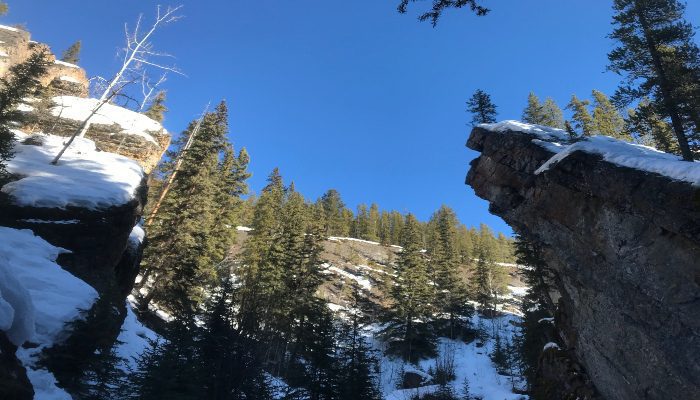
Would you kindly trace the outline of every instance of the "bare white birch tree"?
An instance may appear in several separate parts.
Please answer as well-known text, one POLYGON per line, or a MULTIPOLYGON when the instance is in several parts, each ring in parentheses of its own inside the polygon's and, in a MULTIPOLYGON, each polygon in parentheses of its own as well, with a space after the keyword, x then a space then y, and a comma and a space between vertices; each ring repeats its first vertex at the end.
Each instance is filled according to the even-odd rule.
POLYGON ((80 127, 71 137, 53 160, 52 164, 56 165, 66 150, 72 143, 76 137, 84 137, 90 127, 92 119, 104 105, 122 92, 124 88, 133 83, 150 68, 182 74, 177 68, 157 61, 163 57, 172 57, 168 54, 155 51, 151 40, 154 34, 161 26, 177 21, 182 17, 176 14, 183 6, 162 8, 157 6, 155 21, 145 33, 141 30, 143 15, 139 15, 134 28, 131 32, 125 23, 126 46, 123 50, 124 54, 121 68, 106 85, 100 97, 88 116, 82 123, 80 127))

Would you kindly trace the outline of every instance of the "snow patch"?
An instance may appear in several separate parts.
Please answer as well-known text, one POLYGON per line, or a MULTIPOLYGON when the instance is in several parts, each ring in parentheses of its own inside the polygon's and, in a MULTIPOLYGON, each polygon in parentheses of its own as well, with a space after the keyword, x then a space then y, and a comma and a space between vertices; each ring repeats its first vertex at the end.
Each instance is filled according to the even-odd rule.
POLYGON ((534 136, 542 140, 550 142, 553 140, 563 141, 567 141, 571 138, 565 130, 539 125, 529 124, 514 120, 507 120, 502 122, 487 124, 479 124, 478 127, 493 132, 501 132, 512 131, 524 133, 534 136))
POLYGON ((0 226, 0 289, 1 295, 0 308, 2 327, 11 341, 18 345, 30 340, 39 346, 27 349, 20 346, 17 351, 17 356, 27 370, 27 374, 34 388, 36 399, 70 399, 67 393, 56 386, 56 381, 52 374, 45 370, 36 368, 37 357, 46 348, 58 341, 64 333, 65 324, 80 317, 80 311, 90 309, 98 295, 91 286, 61 268, 55 261, 58 255, 68 251, 50 244, 29 230, 19 230, 0 226), (12 324, 7 328, 11 308, 12 324))
POLYGON ((558 350, 560 349, 559 345, 553 342, 549 342, 543 347, 543 351, 545 351, 549 349, 554 349, 558 350))
POLYGON ((73 224, 77 224, 81 221, 76 219, 68 220, 52 220, 32 219, 23 219, 19 221, 30 223, 39 224, 58 224, 62 225, 73 224))
POLYGON ((321 272, 326 273, 324 274, 335 273, 340 275, 351 280, 353 280, 362 288, 367 291, 371 290, 371 285, 370 281, 366 278, 352 274, 340 268, 331 265, 327 263, 322 264, 322 266, 327 268, 321 272))
POLYGON ((15 32, 19 32, 19 29, 9 26, 4 25, 0 25, 0 29, 8 30, 11 31, 15 32))
POLYGON ((144 229, 140 226, 136 224, 130 233, 128 240, 128 245, 133 248, 138 248, 143 242, 145 237, 145 233, 144 229))
MULTIPOLYGON (((65 152, 58 165, 49 164, 55 155, 60 151, 66 138, 52 135, 41 135, 42 145, 26 145, 19 143, 15 146, 15 157, 7 162, 8 172, 22 177, 18 180, 8 183, 1 188, 2 192, 10 195, 15 203, 23 206, 64 208, 71 206, 95 209, 121 205, 131 201, 144 176, 142 168, 133 160, 116 154, 96 151, 94 142, 83 138, 77 138, 73 145, 65 152)), ((19 142, 29 135, 15 129, 14 133, 19 142)))
POLYGON ((236 230, 238 231, 249 232, 254 230, 255 229, 244 226, 236 226, 236 230))
POLYGON ((53 62, 56 64, 61 65, 66 67, 79 69, 80 67, 77 65, 63 61, 57 59, 53 62))
POLYGON ((9 57, 9 55, 4 51, 0 50, 0 57, 9 57))
POLYGON ((375 245, 380 245, 380 243, 378 242, 365 240, 361 239, 346 237, 336 237, 332 236, 327 238, 329 239, 327 240, 334 241, 351 241, 368 244, 375 245))
POLYGON ((630 143, 605 136, 593 136, 565 147, 534 172, 538 174, 548 170, 574 152, 579 151, 601 155, 604 160, 617 165, 666 176, 672 179, 689 183, 695 186, 700 186, 700 163, 684 161, 678 156, 662 152, 650 147, 630 143))
POLYGON ((64 81, 74 83, 79 83, 81 82, 77 79, 73 77, 69 76, 62 76, 58 78, 62 81, 64 81))
MULTIPOLYGON (((112 104, 106 103, 101 107, 97 113, 92 116, 91 123, 109 125, 118 124, 122 130, 120 133, 139 136, 150 142, 157 144, 156 140, 148 132, 159 132, 164 129, 160 123, 140 113, 129 110, 112 104)), ((97 99, 76 97, 72 96, 57 96, 52 99, 57 105, 51 109, 51 113, 55 116, 80 121, 86 120, 90 115, 99 102, 97 99)))
POLYGON ((151 343, 162 340, 160 336, 142 324, 137 318, 128 300, 126 305, 127 313, 117 340, 119 344, 116 349, 116 353, 119 357, 124 359, 126 364, 125 369, 132 369, 136 367, 136 361, 141 354, 147 349, 151 348, 151 343))

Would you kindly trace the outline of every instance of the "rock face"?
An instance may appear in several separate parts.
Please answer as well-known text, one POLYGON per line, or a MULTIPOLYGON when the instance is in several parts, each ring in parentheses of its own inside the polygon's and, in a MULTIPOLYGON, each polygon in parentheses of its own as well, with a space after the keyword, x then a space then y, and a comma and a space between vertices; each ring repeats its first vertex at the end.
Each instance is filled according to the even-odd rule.
POLYGON ((535 174, 536 170, 555 154, 528 134, 514 131, 493 132, 477 126, 472 132, 466 146, 482 153, 472 163, 466 180, 479 196, 490 202, 490 211, 501 217, 523 236, 542 245, 548 266, 555 273, 558 293, 557 325, 565 345, 581 361, 596 387, 605 398, 618 400, 659 399, 700 399, 700 188, 660 175, 620 166, 603 160, 599 155, 576 150, 543 173, 535 174))

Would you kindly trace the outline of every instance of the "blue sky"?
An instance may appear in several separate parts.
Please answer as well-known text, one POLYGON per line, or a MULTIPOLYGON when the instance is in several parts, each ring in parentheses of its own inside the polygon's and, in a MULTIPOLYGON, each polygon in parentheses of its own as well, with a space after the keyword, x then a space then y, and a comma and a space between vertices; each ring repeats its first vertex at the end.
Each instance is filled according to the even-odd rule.
MULTIPOLYGON (((315 199, 330 187, 339 190, 349 207, 376 201, 382 208, 413 212, 424 220, 443 203, 455 208, 461 221, 469 226, 485 222, 498 231, 511 232, 502 220, 488 213, 488 205, 463 183, 470 161, 478 154, 463 147, 470 129, 464 103, 477 87, 489 92, 498 107, 499 119, 519 119, 529 90, 553 98, 563 107, 573 93, 586 97, 593 88, 612 94, 620 78, 605 71, 606 55, 613 45, 608 38, 612 13, 611 1, 558 0, 488 1, 493 10, 488 17, 477 18, 465 10, 448 12, 436 28, 416 20, 416 12, 429 4, 417 2, 408 16, 395 13, 397 0, 289 0, 186 0, 182 12, 185 18, 157 33, 157 48, 172 53, 187 77, 172 76, 165 86, 169 93, 166 126, 171 132, 180 132, 208 101, 228 100, 231 113, 231 139, 237 147, 246 147, 251 155, 252 189, 258 191, 275 165, 308 198, 315 199)), ((123 23, 132 23, 140 12, 152 17, 157 2, 144 0, 98 1, 70 0, 59 1, 9 0, 11 11, 2 23, 26 23, 36 41, 46 42, 58 53, 79 38, 84 42, 81 63, 90 75, 110 75, 117 67, 116 51, 123 43, 123 23)), ((696 25, 700 19, 700 4, 690 4, 685 17, 696 25)))

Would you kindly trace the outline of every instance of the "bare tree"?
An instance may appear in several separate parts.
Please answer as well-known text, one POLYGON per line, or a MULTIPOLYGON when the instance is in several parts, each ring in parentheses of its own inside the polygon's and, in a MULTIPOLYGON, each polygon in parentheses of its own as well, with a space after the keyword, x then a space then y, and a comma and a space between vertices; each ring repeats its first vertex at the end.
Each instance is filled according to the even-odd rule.
MULTIPOLYGON (((123 50, 124 54, 121 67, 111 80, 107 81, 100 97, 88 116, 82 123, 80 127, 70 138, 51 163, 56 165, 66 150, 72 143, 76 137, 84 137, 90 127, 92 119, 104 105, 123 92, 124 88, 135 82, 139 77, 143 77, 149 67, 168 72, 182 74, 177 68, 157 61, 164 57, 172 57, 168 54, 156 51, 151 41, 154 34, 160 27, 176 21, 181 18, 177 13, 183 6, 168 7, 164 10, 158 5, 155 21, 145 33, 141 30, 143 15, 139 15, 134 28, 131 32, 125 23, 126 46, 123 50)), ((164 78, 158 82, 163 82, 164 78)))

